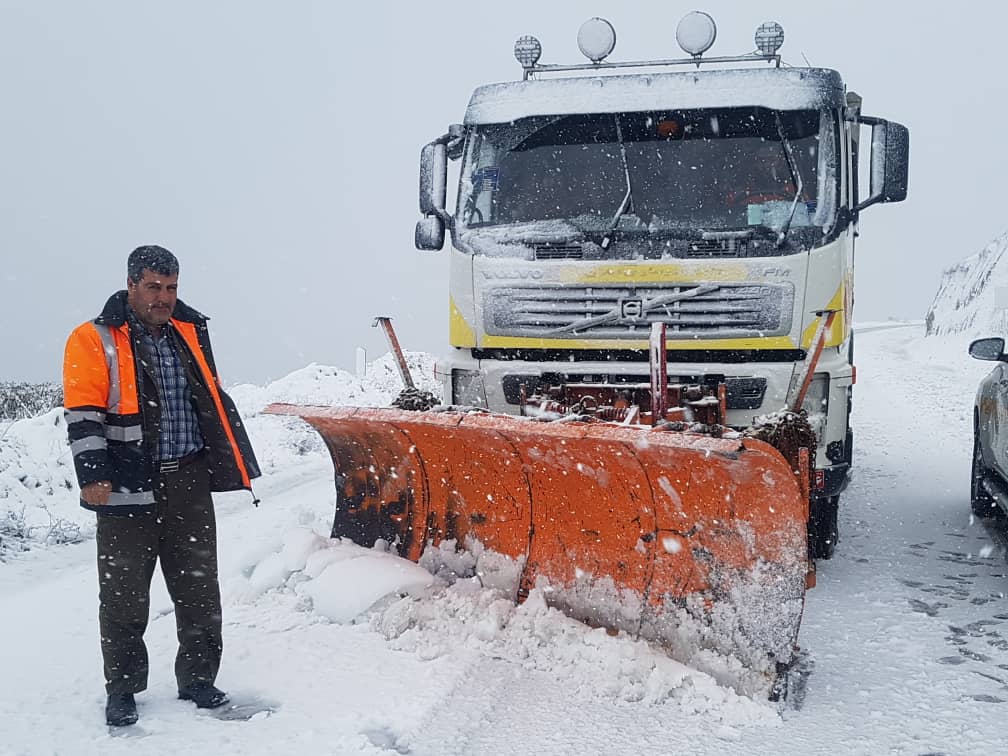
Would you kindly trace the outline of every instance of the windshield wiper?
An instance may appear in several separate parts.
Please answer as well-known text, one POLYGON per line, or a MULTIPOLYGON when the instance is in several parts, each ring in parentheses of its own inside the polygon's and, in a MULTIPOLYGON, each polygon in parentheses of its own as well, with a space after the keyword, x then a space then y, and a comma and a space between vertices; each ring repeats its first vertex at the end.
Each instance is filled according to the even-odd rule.
POLYGON ((632 201, 632 188, 631 179, 626 151, 619 119, 619 115, 614 115, 614 119, 624 172, 626 183, 626 193, 614 216, 610 222, 610 226, 603 238, 600 245, 603 250, 607 249, 611 241, 610 237, 616 229, 622 216, 625 214, 632 201))
POLYGON ((781 228, 776 243, 778 249, 783 245, 794 218, 799 200, 803 193, 803 183, 793 153, 791 145, 785 134, 779 111, 775 111, 775 118, 778 133, 782 143, 794 186, 796 190, 788 218, 781 228))

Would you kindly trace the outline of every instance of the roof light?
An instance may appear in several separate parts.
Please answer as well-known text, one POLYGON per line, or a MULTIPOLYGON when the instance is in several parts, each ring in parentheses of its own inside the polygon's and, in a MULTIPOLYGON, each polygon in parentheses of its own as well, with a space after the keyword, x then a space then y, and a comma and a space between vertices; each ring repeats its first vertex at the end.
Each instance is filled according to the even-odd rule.
POLYGON ((757 48, 761 55, 768 58, 773 57, 782 45, 784 40, 784 31, 781 25, 776 22, 771 22, 762 23, 757 29, 755 35, 755 41, 757 48))
POLYGON ((676 35, 677 42, 685 52, 695 57, 700 56, 712 46, 716 38, 716 25, 713 19, 709 14, 699 11, 692 11, 682 18, 677 26, 676 35))
POLYGON ((526 35, 521 37, 515 42, 514 49, 514 54, 519 63, 526 69, 534 67, 541 57, 542 49, 540 42, 535 37, 526 35))
POLYGON ((615 47, 616 37, 614 28, 607 20, 597 17, 588 20, 580 27, 577 38, 578 46, 582 53, 594 63, 599 63, 609 55, 615 47))

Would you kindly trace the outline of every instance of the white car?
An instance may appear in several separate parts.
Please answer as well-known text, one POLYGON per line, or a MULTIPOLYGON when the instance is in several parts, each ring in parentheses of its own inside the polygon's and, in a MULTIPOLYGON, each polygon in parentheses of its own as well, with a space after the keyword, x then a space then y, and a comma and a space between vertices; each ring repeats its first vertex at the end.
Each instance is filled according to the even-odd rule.
POLYGON ((973 426, 974 430, 971 483, 971 500, 972 510, 975 515, 986 518, 1003 516, 1008 509, 1008 355, 1004 354, 1005 340, 999 337, 977 339, 969 345, 969 354, 976 359, 993 361, 998 364, 980 381, 975 401, 973 426))

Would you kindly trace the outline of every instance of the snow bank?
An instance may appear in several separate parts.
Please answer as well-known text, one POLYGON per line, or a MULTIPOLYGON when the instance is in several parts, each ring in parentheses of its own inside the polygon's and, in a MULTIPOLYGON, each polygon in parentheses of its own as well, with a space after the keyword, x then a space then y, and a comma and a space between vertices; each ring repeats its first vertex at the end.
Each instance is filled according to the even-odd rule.
POLYGON ((0 560, 33 544, 55 544, 73 542, 94 535, 93 516, 78 506, 79 499, 62 409, 54 409, 40 416, 12 422, 0 431, 0 560))
MULTIPOLYGON (((261 414, 264 408, 273 403, 325 406, 389 406, 403 387, 393 355, 387 354, 370 364, 363 380, 335 367, 311 364, 263 387, 241 384, 228 389, 245 421, 258 460, 265 475, 302 462, 306 456, 327 455, 322 438, 310 426, 296 418, 261 414)), ((429 354, 408 352, 405 356, 413 378, 419 388, 441 394, 434 378, 434 358, 429 354)))

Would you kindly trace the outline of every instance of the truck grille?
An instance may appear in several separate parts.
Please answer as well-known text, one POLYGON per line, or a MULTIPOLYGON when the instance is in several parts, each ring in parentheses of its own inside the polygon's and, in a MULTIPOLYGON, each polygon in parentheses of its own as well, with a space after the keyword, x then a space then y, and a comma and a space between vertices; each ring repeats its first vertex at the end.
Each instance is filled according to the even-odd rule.
POLYGON ((735 338, 785 335, 790 331, 794 289, 788 284, 781 285, 720 283, 635 286, 608 284, 589 287, 541 284, 533 287, 506 287, 487 289, 484 298, 484 324, 488 335, 550 338, 647 339, 652 323, 666 323, 669 338, 735 338))

